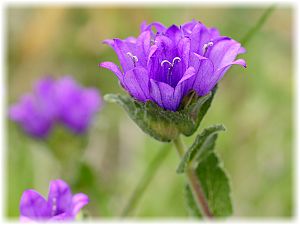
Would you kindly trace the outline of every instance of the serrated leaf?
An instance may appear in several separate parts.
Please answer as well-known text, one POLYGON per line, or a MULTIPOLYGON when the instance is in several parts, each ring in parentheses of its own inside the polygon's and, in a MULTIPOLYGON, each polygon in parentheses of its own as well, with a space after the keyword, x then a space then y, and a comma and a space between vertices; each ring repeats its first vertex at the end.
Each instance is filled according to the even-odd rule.
POLYGON ((221 131, 225 131, 225 127, 222 125, 214 125, 203 130, 201 134, 197 135, 196 139, 192 145, 186 152, 182 158, 182 159, 177 169, 177 173, 181 173, 185 172, 186 169, 190 162, 196 157, 196 161, 199 161, 212 151, 214 148, 215 142, 217 138, 217 134, 216 133, 221 131))
MULTIPOLYGON (((215 152, 211 152, 207 157, 200 162, 195 170, 197 176, 201 185, 206 198, 210 209, 214 217, 224 217, 232 215, 232 205, 231 201, 229 180, 223 168, 221 167, 219 159, 215 152)), ((195 201, 191 201, 191 199, 187 199, 188 202, 190 202, 189 206, 192 210, 197 206, 195 201)), ((189 190, 191 195, 191 190, 189 190)))
POLYGON ((181 133, 187 136, 192 135, 197 129, 200 123, 207 111, 210 105, 214 95, 216 88, 211 93, 203 97, 196 96, 188 106, 177 111, 172 111, 166 110, 160 107, 156 104, 150 101, 148 101, 145 103, 134 100, 131 96, 124 96, 116 94, 109 94, 104 96, 104 100, 111 102, 115 102, 122 106, 126 111, 130 117, 143 131, 151 136, 156 139, 163 142, 168 142, 172 140, 177 138, 180 133, 181 133))

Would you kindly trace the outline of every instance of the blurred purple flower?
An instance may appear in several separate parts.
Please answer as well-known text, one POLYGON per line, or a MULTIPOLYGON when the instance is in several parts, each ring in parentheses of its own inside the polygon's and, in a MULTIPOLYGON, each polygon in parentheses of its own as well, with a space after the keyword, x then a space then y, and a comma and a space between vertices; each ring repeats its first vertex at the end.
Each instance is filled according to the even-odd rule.
POLYGON ((103 41, 112 47, 116 53, 118 57, 123 70, 122 72, 117 65, 111 62, 104 62, 99 64, 100 66, 108 69, 115 73, 123 87, 136 99, 143 102, 150 100, 155 102, 161 107, 168 110, 177 111, 183 97, 191 90, 195 90, 200 97, 208 94, 233 64, 238 64, 246 67, 246 62, 242 59, 236 59, 237 55, 245 52, 245 49, 236 41, 228 37, 221 36, 216 28, 208 28, 200 22, 192 21, 177 27, 175 24, 167 28, 159 22, 155 22, 149 25, 143 23, 141 26, 141 34, 136 38, 130 37, 124 40, 116 39, 103 41), (156 28, 156 33, 152 32, 152 27, 156 28))
POLYGON ((89 199, 87 195, 80 193, 72 195, 70 188, 64 181, 60 180, 54 180, 50 182, 48 198, 47 200, 34 190, 26 190, 23 194, 20 201, 20 219, 22 222, 39 221, 67 221, 74 220, 77 214, 78 214, 82 207, 89 203, 89 199))
POLYGON ((24 95, 19 102, 10 108, 9 115, 12 120, 20 124, 27 133, 35 137, 42 138, 46 137, 51 130, 55 122, 60 122, 76 133, 82 133, 86 131, 90 124, 94 114, 98 111, 101 106, 102 102, 99 92, 95 89, 91 88, 83 88, 78 84, 75 81, 71 76, 66 76, 56 81, 50 77, 46 77, 38 81, 34 87, 33 93, 24 95))
POLYGON ((76 133, 84 133, 90 124, 92 118, 94 114, 98 111, 101 104, 101 99, 99 93, 99 91, 93 88, 87 88, 85 89, 81 87, 74 81, 72 77, 68 76, 62 78, 58 80, 55 87, 56 101, 59 112, 58 119, 69 128, 76 133))

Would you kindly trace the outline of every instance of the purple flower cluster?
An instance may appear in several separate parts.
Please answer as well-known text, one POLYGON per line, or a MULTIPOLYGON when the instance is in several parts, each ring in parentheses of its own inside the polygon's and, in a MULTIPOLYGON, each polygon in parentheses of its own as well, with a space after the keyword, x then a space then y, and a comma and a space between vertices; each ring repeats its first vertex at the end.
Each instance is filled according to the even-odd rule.
POLYGON ((26 190, 23 194, 21 198, 20 205, 20 212, 21 214, 20 219, 22 222, 39 221, 67 221, 74 220, 77 214, 78 214, 82 207, 89 203, 89 199, 87 195, 80 193, 73 195, 68 185, 64 181, 60 180, 54 180, 50 182, 48 198, 47 200, 34 190, 26 190))
POLYGON ((35 137, 43 138, 47 136, 51 130, 55 122, 61 123, 75 133, 81 133, 85 132, 89 125, 93 116, 99 109, 102 103, 99 91, 93 88, 84 88, 77 84, 71 76, 65 76, 58 80, 55 80, 50 77, 46 77, 37 82, 34 88, 33 93, 25 94, 18 103, 14 105, 10 108, 9 115, 12 120, 20 124, 27 133, 35 137))
POLYGON ((212 89, 224 75, 227 70, 234 64, 238 64, 246 67, 246 62, 242 59, 236 59, 237 55, 245 52, 245 49, 236 41, 228 37, 221 36, 216 28, 208 28, 202 23, 196 21, 192 21, 179 26, 173 25, 167 28, 162 24, 158 22, 151 23, 150 25, 143 23, 141 27, 141 33, 137 38, 131 37, 124 40, 117 39, 107 40, 104 42, 113 48, 117 55, 123 70, 122 72, 118 66, 111 62, 104 62, 99 65, 108 69, 115 73, 123 87, 136 99, 143 102, 150 100, 156 103, 161 107, 168 110, 176 111, 185 95, 187 95, 189 91, 194 90, 199 96, 203 96, 209 93, 212 89), (152 31, 153 27, 156 28, 157 33, 152 31))

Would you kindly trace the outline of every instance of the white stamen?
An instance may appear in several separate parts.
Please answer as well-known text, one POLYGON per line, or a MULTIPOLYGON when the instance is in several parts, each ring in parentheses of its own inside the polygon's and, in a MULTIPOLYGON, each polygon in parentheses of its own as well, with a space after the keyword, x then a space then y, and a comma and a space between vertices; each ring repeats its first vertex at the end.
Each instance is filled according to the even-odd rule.
POLYGON ((132 59, 134 66, 136 66, 136 62, 138 62, 138 60, 137 56, 134 55, 130 52, 125 53, 132 59))
POLYGON ((163 60, 161 63, 161 67, 162 66, 166 63, 168 64, 168 68, 167 79, 169 83, 171 82, 170 79, 171 79, 170 77, 172 73, 173 68, 175 64, 176 63, 181 61, 181 58, 177 57, 176 57, 174 58, 173 59, 171 64, 171 62, 167 60, 163 60))
POLYGON ((171 68, 173 65, 172 63, 167 60, 163 60, 161 63, 161 65, 162 67, 164 63, 166 63, 170 65, 171 68))
POLYGON ((58 199, 54 198, 52 200, 52 213, 54 216, 57 209, 57 200, 58 199))
POLYGON ((202 52, 203 50, 203 55, 206 53, 209 47, 213 46, 213 41, 212 43, 211 41, 203 45, 202 52))
POLYGON ((181 58, 177 57, 175 57, 172 62, 172 66, 175 66, 173 65, 177 62, 176 61, 180 62, 181 60, 181 58))
POLYGON ((173 58, 172 63, 171 62, 167 60, 163 60, 161 63, 161 66, 164 66, 162 65, 166 63, 169 64, 170 68, 169 66, 169 69, 174 67, 174 66, 176 62, 180 62, 181 60, 182 59, 178 57, 174 57, 176 58, 173 58))

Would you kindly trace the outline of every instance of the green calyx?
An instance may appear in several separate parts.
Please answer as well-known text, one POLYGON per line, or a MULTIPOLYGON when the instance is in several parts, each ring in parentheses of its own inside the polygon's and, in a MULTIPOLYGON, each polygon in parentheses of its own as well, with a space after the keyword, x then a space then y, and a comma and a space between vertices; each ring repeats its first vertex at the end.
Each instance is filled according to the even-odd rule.
POLYGON ((200 97, 196 96, 193 92, 186 96, 183 100, 179 109, 177 112, 166 110, 160 107, 153 102, 149 101, 144 103, 137 101, 131 97, 118 94, 108 94, 104 96, 104 99, 109 102, 115 102, 122 106, 134 122, 147 134, 159 141, 164 142, 169 142, 177 138, 181 134, 188 136, 192 135, 197 129, 210 106, 217 88, 216 86, 208 95, 200 97))

